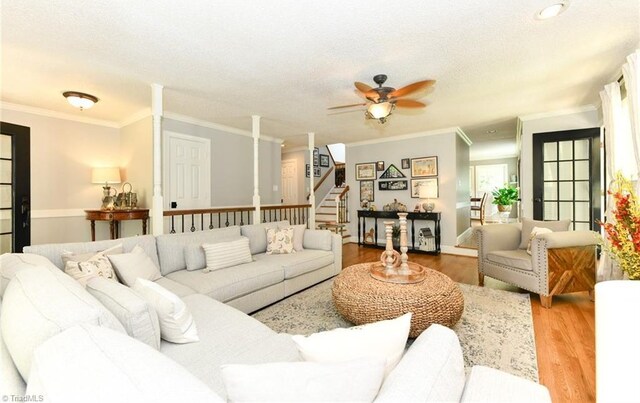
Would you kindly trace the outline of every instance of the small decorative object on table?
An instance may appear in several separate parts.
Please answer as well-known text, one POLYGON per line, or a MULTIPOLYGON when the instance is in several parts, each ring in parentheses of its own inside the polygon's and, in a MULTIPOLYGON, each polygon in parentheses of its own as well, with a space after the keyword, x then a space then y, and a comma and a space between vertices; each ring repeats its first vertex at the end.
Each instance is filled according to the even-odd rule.
POLYGON ((640 204, 635 193, 633 184, 619 172, 607 193, 613 197, 614 208, 611 213, 610 221, 606 223, 598 222, 605 230, 607 243, 602 239, 603 248, 619 266, 622 271, 627 275, 630 280, 640 280, 640 204))
POLYGON ((407 213, 398 213, 400 225, 400 254, 393 249, 393 241, 392 241, 394 221, 385 221, 386 245, 385 251, 381 256, 381 263, 371 265, 370 272, 371 276, 376 279, 381 281, 400 284, 407 284, 418 283, 424 280, 426 273, 426 268, 420 265, 408 262, 407 229, 407 213))
POLYGON ((518 200, 519 196, 519 192, 518 188, 507 184, 504 188, 498 188, 492 191, 493 200, 492 203, 498 206, 498 210, 502 219, 507 219, 512 209, 512 204, 518 200))
POLYGON ((122 191, 117 196, 115 202, 115 208, 120 209, 135 209, 137 206, 137 194, 132 192, 132 186, 129 182, 125 182, 122 187, 122 191), (125 191, 125 187, 128 185, 129 186, 128 191, 125 191))
POLYGON ((398 202, 395 198, 393 203, 389 203, 383 206, 383 211, 393 211, 406 212, 407 210, 407 206, 402 203, 398 202))

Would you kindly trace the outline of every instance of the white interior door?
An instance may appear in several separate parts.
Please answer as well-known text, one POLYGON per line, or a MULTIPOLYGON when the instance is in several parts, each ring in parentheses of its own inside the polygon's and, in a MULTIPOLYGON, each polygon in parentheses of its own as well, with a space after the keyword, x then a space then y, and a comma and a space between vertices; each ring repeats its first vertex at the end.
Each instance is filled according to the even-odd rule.
POLYGON ((282 204, 298 204, 298 180, 296 160, 291 159, 282 161, 281 166, 281 175, 282 197, 282 204))
POLYGON ((203 138, 165 131, 165 182, 164 186, 166 194, 166 209, 189 209, 206 208, 211 206, 211 181, 210 140, 203 138))

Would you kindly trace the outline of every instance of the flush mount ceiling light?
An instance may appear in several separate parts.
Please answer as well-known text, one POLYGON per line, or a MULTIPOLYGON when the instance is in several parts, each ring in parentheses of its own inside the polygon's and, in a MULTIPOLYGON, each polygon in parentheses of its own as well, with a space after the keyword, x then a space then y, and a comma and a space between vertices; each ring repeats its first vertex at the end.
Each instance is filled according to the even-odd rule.
POLYGON ((98 102, 98 98, 92 95, 80 92, 74 91, 67 91, 63 93, 63 95, 71 105, 78 108, 82 110, 91 108, 94 104, 98 102))
POLYGON ((569 1, 563 1, 561 2, 555 3, 551 5, 544 8, 536 14, 536 19, 543 20, 549 19, 557 16, 563 12, 567 9, 569 5, 569 1))

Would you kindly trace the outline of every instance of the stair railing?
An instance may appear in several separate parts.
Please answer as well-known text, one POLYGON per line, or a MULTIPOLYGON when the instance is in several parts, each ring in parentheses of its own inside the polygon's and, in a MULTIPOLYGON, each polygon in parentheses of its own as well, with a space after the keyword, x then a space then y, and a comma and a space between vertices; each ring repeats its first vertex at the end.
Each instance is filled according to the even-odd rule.
POLYGON ((335 198, 336 206, 336 223, 348 223, 348 196, 349 186, 346 186, 338 196, 337 194, 335 198))

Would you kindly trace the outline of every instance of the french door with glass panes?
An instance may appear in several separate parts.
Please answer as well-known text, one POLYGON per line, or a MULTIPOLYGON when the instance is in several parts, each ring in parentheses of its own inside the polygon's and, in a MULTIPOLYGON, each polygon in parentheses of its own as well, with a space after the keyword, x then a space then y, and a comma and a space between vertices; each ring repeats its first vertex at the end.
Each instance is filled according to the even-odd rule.
POLYGON ((600 128, 595 128, 545 133, 534 133, 533 138, 533 202, 534 220, 570 220, 572 224, 570 228, 576 230, 598 229, 595 221, 600 215, 600 128))
POLYGON ((13 252, 22 252, 22 247, 30 245, 30 128, 22 126, 0 122, 0 253, 13 252))

